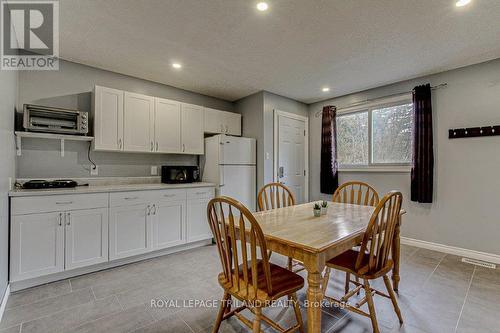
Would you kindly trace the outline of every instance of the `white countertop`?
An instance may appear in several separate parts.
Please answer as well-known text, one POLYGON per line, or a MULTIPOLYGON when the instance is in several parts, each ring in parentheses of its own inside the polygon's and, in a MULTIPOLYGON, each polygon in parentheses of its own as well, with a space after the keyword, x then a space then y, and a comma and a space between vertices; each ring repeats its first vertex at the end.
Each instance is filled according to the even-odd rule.
POLYGON ((46 195, 82 194, 92 193, 115 192, 140 191, 149 190, 162 190, 169 189, 190 188, 211 187, 215 187, 216 184, 204 182, 194 182, 196 183, 176 184, 150 183, 148 184, 127 184, 105 185, 99 185, 79 186, 75 188, 42 189, 32 190, 34 189, 15 189, 9 192, 9 197, 37 196, 46 195))

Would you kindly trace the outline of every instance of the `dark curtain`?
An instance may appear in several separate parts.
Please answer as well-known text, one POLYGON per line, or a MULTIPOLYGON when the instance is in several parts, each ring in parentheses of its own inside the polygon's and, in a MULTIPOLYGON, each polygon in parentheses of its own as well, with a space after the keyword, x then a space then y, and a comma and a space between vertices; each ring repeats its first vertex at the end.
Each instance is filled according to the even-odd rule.
POLYGON ((413 155, 411 175, 411 200, 421 203, 432 203, 433 199, 433 183, 434 165, 433 142, 432 108, 431 101, 431 87, 429 83, 425 85, 414 87, 413 94, 414 122, 413 141, 413 155))
POLYGON ((321 153, 320 187, 321 193, 332 194, 334 193, 338 186, 337 148, 336 121, 336 106, 324 106, 322 113, 322 130, 321 153))

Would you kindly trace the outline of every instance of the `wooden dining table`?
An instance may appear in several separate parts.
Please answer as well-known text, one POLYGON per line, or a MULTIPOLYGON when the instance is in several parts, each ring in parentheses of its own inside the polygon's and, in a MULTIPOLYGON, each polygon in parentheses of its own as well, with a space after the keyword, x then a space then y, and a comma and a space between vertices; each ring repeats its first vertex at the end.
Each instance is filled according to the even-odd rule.
MULTIPOLYGON (((326 214, 319 217, 314 217, 313 212, 314 203, 310 203, 253 213, 263 232, 266 239, 268 249, 280 254, 303 262, 307 273, 307 333, 319 333, 321 329, 321 304, 323 300, 323 295, 321 287, 322 277, 326 261, 358 245, 362 240, 363 235, 375 207, 329 202, 326 214)), ((394 261, 394 267, 392 275, 394 289, 397 290, 399 281, 399 231, 400 223, 398 223, 395 233, 395 239, 392 249, 392 257, 394 261)))

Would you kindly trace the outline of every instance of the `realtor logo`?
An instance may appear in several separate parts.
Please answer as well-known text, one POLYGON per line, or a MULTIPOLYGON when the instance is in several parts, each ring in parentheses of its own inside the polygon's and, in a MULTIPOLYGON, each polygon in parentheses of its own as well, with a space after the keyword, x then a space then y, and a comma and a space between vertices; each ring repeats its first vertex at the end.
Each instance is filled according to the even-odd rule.
POLYGON ((1 70, 58 70, 59 66, 58 60, 59 54, 59 2, 54 0, 44 1, 21 1, 1 0, 1 70))

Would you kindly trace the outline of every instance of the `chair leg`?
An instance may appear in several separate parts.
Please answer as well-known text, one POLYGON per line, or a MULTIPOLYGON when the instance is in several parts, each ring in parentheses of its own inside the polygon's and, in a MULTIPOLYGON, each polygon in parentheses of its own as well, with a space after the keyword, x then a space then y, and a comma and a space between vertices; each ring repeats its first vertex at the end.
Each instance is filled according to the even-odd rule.
POLYGON ((301 333, 305 332, 304 331, 302 316, 298 302, 297 297, 295 292, 294 294, 290 295, 291 301, 293 302, 293 306, 296 317, 297 322, 299 326, 299 332, 301 333))
POLYGON ((257 307, 253 310, 255 310, 255 317, 253 323, 253 333, 260 333, 261 323, 262 316, 262 312, 261 308, 257 307))
POLYGON ((226 292, 225 292, 216 318, 216 321, 213 327, 212 332, 213 333, 217 333, 219 329, 223 319, 225 313, 227 308, 228 303, 228 299, 230 298, 229 294, 226 292))
POLYGON ((325 295, 327 288, 330 277, 331 269, 328 267, 327 267, 324 274, 322 284, 322 291, 323 295, 325 295))
MULTIPOLYGON (((357 276, 355 276, 355 280, 358 284, 359 282, 359 277, 357 276)), ((358 291, 357 293, 358 297, 360 295, 360 291, 358 291)))
POLYGON ((372 324, 373 332, 375 333, 379 333, 378 323, 377 322, 375 309, 374 305, 372 292, 369 284, 368 280, 364 280, 364 287, 370 316, 372 324))
POLYGON ((290 257, 288 257, 288 270, 293 271, 293 259, 290 257))
POLYGON ((346 272, 345 290, 345 294, 347 294, 349 292, 350 286, 350 273, 348 273, 346 272))
POLYGON ((400 324, 403 324, 403 320, 401 312, 397 302, 396 296, 390 281, 387 275, 383 275, 385 276, 383 277, 386 288, 389 294, 395 311, 398 317, 400 324))

